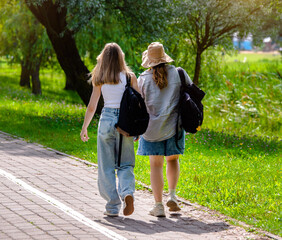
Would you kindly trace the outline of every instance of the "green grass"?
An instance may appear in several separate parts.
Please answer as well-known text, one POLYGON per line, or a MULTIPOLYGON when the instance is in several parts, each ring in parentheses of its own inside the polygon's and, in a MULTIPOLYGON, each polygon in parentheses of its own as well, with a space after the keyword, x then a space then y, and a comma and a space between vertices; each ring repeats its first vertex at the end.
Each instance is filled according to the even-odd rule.
POLYGON ((255 62, 268 60, 272 61, 273 60, 281 60, 281 54, 278 52, 264 52, 257 54, 259 53, 246 53, 242 52, 242 53, 231 55, 233 56, 225 55, 225 57, 224 57, 227 62, 255 62))
POLYGON ((205 118, 203 126, 218 131, 231 132, 241 136, 245 134, 252 135, 265 136, 281 138, 282 113, 281 109, 282 97, 282 84, 281 80, 282 70, 282 65, 280 60, 266 60, 246 63, 237 62, 233 63, 227 63, 215 73, 209 75, 207 80, 202 81, 203 89, 207 94, 203 101, 205 108, 205 118))
MULTIPOLYGON (((185 154, 180 158, 181 168, 181 174, 177 191, 177 195, 189 200, 219 211, 234 218, 276 234, 281 235, 281 136, 281 80, 276 74, 276 70, 281 71, 280 63, 276 61, 258 62, 254 65, 240 65, 241 63, 230 63, 205 83, 207 95, 204 100, 205 110, 205 118, 202 131, 194 135, 186 134, 186 147, 185 154), (256 107, 257 111, 249 110, 256 107)), ((79 135, 85 112, 85 107, 76 93, 62 90, 64 86, 64 74, 45 70, 41 74, 43 96, 34 96, 29 89, 19 87, 19 67, 8 67, 4 62, 0 62, 0 130, 22 137, 26 139, 93 162, 97 162, 96 149, 96 135, 98 119, 94 119, 89 128, 90 140, 86 143, 81 142, 79 135)), ((136 156, 135 178, 150 186, 150 170, 148 157, 136 156)))
MULTIPOLYGON (((280 204, 281 202, 281 163, 279 157, 281 157, 281 143, 258 138, 242 138, 224 133, 207 130, 203 130, 195 135, 186 135, 186 149, 184 155, 180 158, 181 169, 181 173, 177 191, 177 195, 189 200, 219 211, 229 216, 272 232, 278 234, 281 228, 280 204)), ((137 162, 138 170, 136 173, 137 178, 149 185, 150 184, 147 174, 149 174, 149 166, 147 158, 137 156, 137 162)))

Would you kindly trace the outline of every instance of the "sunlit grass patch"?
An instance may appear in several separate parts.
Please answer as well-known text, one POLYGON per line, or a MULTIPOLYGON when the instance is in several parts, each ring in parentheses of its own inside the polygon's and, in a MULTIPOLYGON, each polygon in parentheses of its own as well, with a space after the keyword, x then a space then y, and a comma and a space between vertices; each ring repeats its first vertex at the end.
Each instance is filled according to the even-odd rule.
POLYGON ((246 52, 242 51, 242 52, 228 56, 230 55, 225 55, 224 58, 227 62, 253 62, 268 61, 277 60, 281 60, 281 55, 278 51, 274 52, 246 52))
POLYGON ((228 63, 215 75, 210 75, 210 77, 204 84, 204 89, 207 93, 203 101, 205 110, 205 118, 203 126, 218 131, 232 132, 238 135, 246 134, 262 136, 277 137, 281 138, 282 133, 281 129, 282 121, 282 84, 281 80, 282 66, 281 61, 273 61, 264 63, 252 63, 248 64, 240 63, 228 63))

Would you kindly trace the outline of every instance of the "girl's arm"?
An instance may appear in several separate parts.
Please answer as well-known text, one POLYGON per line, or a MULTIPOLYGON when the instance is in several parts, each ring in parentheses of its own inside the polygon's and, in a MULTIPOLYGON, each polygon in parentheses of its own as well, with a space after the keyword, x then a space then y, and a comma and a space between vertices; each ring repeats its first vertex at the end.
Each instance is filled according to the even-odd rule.
POLYGON ((81 139, 83 142, 88 141, 89 137, 88 136, 87 129, 95 113, 97 106, 101 93, 101 86, 94 86, 93 89, 91 96, 85 115, 84 121, 80 135, 81 139))

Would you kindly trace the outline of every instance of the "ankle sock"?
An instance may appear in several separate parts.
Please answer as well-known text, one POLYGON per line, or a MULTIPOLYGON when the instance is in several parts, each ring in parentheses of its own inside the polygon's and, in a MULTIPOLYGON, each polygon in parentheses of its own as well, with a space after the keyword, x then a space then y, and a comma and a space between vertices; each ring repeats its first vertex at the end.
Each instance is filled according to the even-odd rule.
POLYGON ((169 192, 170 197, 176 197, 176 189, 170 189, 169 192))

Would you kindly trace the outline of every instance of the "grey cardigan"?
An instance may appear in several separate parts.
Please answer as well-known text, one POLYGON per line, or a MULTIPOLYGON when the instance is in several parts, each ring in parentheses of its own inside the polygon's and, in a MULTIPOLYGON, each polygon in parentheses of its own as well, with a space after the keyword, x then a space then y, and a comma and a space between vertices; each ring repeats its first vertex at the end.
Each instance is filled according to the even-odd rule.
MULTIPOLYGON (((177 107, 179 100, 181 81, 179 75, 175 66, 171 65, 166 65, 168 74, 167 78, 168 80, 168 86, 160 90, 152 78, 153 72, 152 70, 146 70, 139 76, 138 81, 138 86, 144 99, 150 118, 148 128, 144 134, 143 133, 143 138, 147 141, 153 142, 166 140, 175 135, 177 115, 177 107)), ((187 73, 184 70, 185 78, 187 83, 191 84, 192 82, 187 73)))

